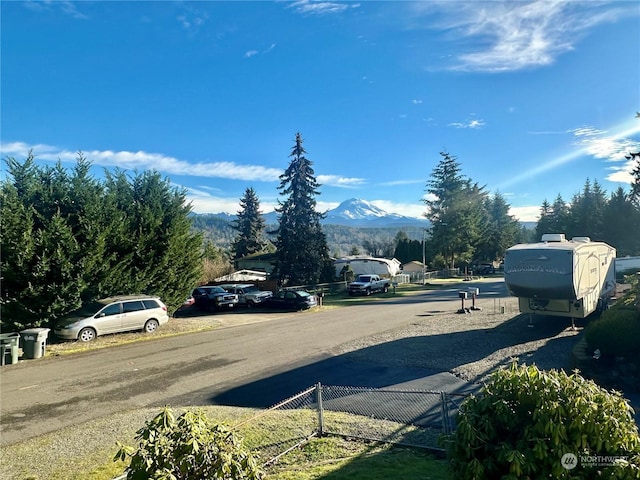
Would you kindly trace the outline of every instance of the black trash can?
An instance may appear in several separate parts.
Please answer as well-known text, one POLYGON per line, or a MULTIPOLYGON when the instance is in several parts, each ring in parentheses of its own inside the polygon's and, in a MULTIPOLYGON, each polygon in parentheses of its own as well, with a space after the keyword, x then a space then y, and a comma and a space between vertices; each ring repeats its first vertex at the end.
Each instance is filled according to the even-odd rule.
POLYGON ((23 354, 24 358, 29 359, 34 359, 41 358, 45 353, 46 341, 50 329, 46 328, 32 328, 20 332, 22 344, 23 354))
POLYGON ((0 345, 1 355, 0 359, 1 365, 14 364, 18 363, 18 353, 20 334, 16 332, 11 333, 4 333, 0 334, 0 345))

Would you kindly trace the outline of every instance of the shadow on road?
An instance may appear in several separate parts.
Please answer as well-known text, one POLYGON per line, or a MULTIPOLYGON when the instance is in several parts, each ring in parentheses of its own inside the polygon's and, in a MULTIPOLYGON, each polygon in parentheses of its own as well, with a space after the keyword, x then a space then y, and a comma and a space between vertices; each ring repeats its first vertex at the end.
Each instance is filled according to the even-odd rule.
POLYGON ((519 315, 493 328, 464 331, 438 335, 422 335, 401 338, 334 356, 328 356, 309 364, 294 366, 288 370, 235 387, 209 397, 209 403, 216 404, 260 408, 266 408, 319 382, 326 385, 337 385, 378 388, 395 387, 456 393, 466 393, 479 389, 478 381, 493 369, 511 362, 511 358, 500 358, 500 350, 519 345, 520 361, 529 364, 535 363, 542 368, 568 368, 570 351, 576 340, 576 336, 558 337, 568 326, 566 319, 539 316, 534 327, 529 327, 529 316, 519 315), (458 366, 480 362, 487 367, 480 370, 474 378, 462 379, 453 374, 458 366), (527 343, 547 339, 544 345, 535 349, 527 343), (557 356, 558 351, 563 352, 562 359, 557 356), (561 342, 563 346, 559 349, 556 342, 561 342))

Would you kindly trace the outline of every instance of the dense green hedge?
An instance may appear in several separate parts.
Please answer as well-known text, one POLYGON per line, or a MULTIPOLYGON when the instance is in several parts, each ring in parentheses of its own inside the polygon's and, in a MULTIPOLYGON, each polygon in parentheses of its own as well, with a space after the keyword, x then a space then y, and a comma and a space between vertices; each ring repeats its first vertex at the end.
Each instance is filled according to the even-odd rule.
POLYGON ((604 312, 600 318, 588 324, 585 330, 585 337, 588 344, 592 350, 599 349, 603 355, 612 356, 622 356, 632 354, 636 354, 640 355, 640 312, 633 307, 623 307, 610 309, 604 312))
POLYGON ((459 411, 457 429, 447 447, 455 480, 576 479, 623 479, 640 478, 640 436, 627 401, 618 393, 610 393, 576 373, 569 375, 560 371, 542 371, 533 366, 518 366, 514 364, 510 369, 501 369, 493 374, 478 396, 472 396, 463 403, 459 411), (594 466, 588 464, 594 457, 615 456, 622 461, 614 465, 594 466))
POLYGON ((39 166, 31 154, 22 162, 7 158, 7 178, 0 184, 2 229, 0 238, 2 255, 1 326, 3 331, 18 330, 28 327, 51 326, 60 317, 78 308, 85 302, 114 295, 143 293, 158 295, 169 307, 178 308, 200 276, 202 265, 202 237, 193 231, 185 192, 175 188, 155 171, 134 172, 131 176, 123 171, 105 172, 105 180, 99 181, 90 175, 91 164, 80 154, 74 168, 69 171, 58 162, 55 166, 39 166))
POLYGON ((610 357, 630 355, 640 357, 640 304, 640 283, 635 275, 624 278, 631 286, 630 290, 621 298, 616 301, 614 305, 603 313, 600 318, 589 323, 585 329, 585 338, 591 350, 599 349, 602 354, 610 357))

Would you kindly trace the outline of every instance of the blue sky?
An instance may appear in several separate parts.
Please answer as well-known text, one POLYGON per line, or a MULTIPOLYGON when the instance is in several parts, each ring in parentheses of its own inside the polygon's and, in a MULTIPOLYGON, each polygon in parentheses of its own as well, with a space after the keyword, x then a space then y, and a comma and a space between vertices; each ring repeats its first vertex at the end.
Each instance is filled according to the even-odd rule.
POLYGON ((278 203, 278 177, 287 166, 296 131, 301 133, 320 184, 319 209, 327 210, 352 197, 365 199, 390 212, 419 217, 424 213, 425 186, 444 149, 458 158, 464 174, 490 191, 503 194, 520 220, 535 220, 544 199, 551 201, 560 193, 567 201, 582 188, 586 179, 599 181, 609 194, 621 186, 629 190, 631 165, 623 156, 640 148, 640 10, 638 1, 395 2, 375 1, 345 2, 300 0, 267 2, 98 2, 42 1, 1 3, 1 156, 23 159, 31 148, 39 161, 50 164, 58 159, 70 167, 80 149, 93 163, 98 178, 104 168, 155 169, 187 192, 195 212, 237 212, 239 200, 247 187, 254 187, 266 213, 278 203))

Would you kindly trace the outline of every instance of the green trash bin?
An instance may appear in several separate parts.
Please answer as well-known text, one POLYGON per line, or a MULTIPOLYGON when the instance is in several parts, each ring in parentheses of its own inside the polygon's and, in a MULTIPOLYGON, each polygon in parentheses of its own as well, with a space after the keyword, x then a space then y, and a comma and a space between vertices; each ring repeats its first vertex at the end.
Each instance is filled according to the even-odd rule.
POLYGON ((18 353, 20 334, 16 332, 12 333, 4 333, 0 334, 0 349, 1 357, 0 359, 1 365, 14 364, 18 363, 18 353))
POLYGON ((45 353, 46 341, 50 329, 46 328, 32 328, 20 332, 22 342, 23 356, 27 359, 34 359, 41 358, 45 353))

